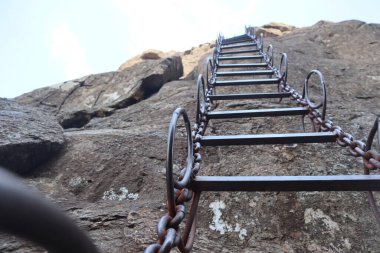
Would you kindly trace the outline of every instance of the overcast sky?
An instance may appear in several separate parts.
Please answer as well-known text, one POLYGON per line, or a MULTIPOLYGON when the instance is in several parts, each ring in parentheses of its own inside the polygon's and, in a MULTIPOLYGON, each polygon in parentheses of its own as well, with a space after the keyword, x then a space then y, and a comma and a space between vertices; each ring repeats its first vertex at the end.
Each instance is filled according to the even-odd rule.
POLYGON ((271 0, 186 0, 159 0, 154 1, 138 0, 68 0, 61 1, 42 0, 0 0, 0 97, 14 97, 37 88, 58 83, 90 74, 116 70, 123 62, 147 49, 157 49, 165 51, 174 50, 183 51, 199 44, 213 40, 220 31, 227 37, 241 34, 244 30, 244 25, 262 25, 273 21, 282 22, 299 27, 314 25, 318 20, 341 21, 351 19, 356 19, 371 23, 380 23, 380 1, 376 0, 271 0))

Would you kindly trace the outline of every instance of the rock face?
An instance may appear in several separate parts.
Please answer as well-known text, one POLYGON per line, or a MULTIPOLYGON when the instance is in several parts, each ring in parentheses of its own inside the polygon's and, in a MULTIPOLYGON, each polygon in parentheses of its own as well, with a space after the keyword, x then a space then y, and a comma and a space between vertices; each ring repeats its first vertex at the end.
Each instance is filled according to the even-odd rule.
POLYGON ((20 104, 41 107, 57 115, 63 128, 81 127, 88 123, 91 118, 111 115, 114 110, 127 107, 144 99, 150 96, 159 90, 163 84, 169 81, 177 79, 183 75, 183 68, 181 58, 177 56, 156 60, 145 60, 121 71, 118 71, 92 75, 57 85, 36 90, 16 98, 20 104))
POLYGON ((167 52, 163 52, 159 50, 149 49, 138 55, 128 60, 120 66, 118 70, 121 71, 136 64, 145 60, 157 60, 165 58, 179 54, 178 52, 172 51, 167 52))
POLYGON ((184 77, 187 79, 196 79, 196 73, 200 72, 199 71, 199 64, 200 60, 205 58, 205 56, 210 54, 214 48, 215 46, 215 42, 212 42, 208 43, 201 44, 197 47, 194 47, 190 50, 188 50, 184 52, 182 57, 184 66, 184 77))
POLYGON ((27 173, 51 158, 61 149, 64 143, 63 131, 56 118, 48 114, 33 108, 21 106, 13 101, 5 99, 0 99, 0 165, 5 167, 15 172, 22 174, 27 173))
POLYGON ((275 37, 284 35, 289 33, 295 30, 297 28, 283 23, 273 22, 272 22, 270 23, 257 28, 257 34, 263 33, 263 36, 266 37, 275 37))
MULTIPOLYGON (((192 124, 195 116, 195 87, 194 80, 166 82, 160 90, 149 97, 124 108, 110 105, 103 101, 104 108, 114 110, 106 117, 89 117, 89 122, 81 129, 65 130, 66 145, 56 158, 41 166, 26 180, 60 205, 82 228, 86 229, 103 252, 142 252, 147 245, 156 241, 156 226, 160 217, 165 214, 165 165, 167 130, 173 110, 180 106, 187 110, 192 124)), ((380 244, 379 234, 380 230, 372 214, 364 192, 337 192, 204 193, 200 197, 198 227, 193 252, 330 252, 377 252, 380 244)), ((288 82, 301 93, 305 76, 312 68, 321 70, 327 82, 327 116, 358 139, 366 138, 375 118, 379 114, 380 94, 380 25, 368 24, 358 21, 347 21, 339 23, 320 22, 311 27, 297 29, 286 35, 264 39, 265 46, 270 43, 274 44, 275 65, 279 63, 279 53, 287 51, 289 60, 289 71, 288 82)), ((362 174, 362 161, 347 154, 347 150, 332 144, 305 144, 279 146, 273 145, 249 147, 203 147, 201 175, 325 175, 362 174)), ((274 117, 274 118, 236 119, 221 122, 216 120, 209 124, 208 134, 243 134, 293 132, 302 132, 299 117, 274 117)), ((280 106, 277 100, 254 101, 221 101, 216 110, 237 109, 271 108, 280 106)), ((0 234, 0 251, 11 252, 44 252, 26 242, 0 234)), ((59 114, 58 107, 47 106, 58 102, 48 98, 55 96, 51 88, 32 92, 45 99, 38 100, 24 95, 20 100, 46 109, 59 114)), ((93 76, 72 82, 73 86, 86 80, 74 97, 69 96, 61 107, 75 108, 70 99, 85 101, 92 94, 85 91, 93 76)), ((218 88, 218 94, 230 92, 260 92, 254 87, 218 88)), ((177 141, 183 137, 183 126, 179 121, 177 141)), ((91 110, 79 103, 77 112, 91 110)), ((263 91, 276 91, 277 87, 263 87, 263 91)), ((288 106, 294 103, 285 99, 281 102, 288 106)), ((57 94, 58 101, 64 101, 57 94)), ((177 151, 183 148, 179 145, 177 151)))
POLYGON ((195 79, 194 74, 197 70, 199 61, 203 56, 211 52, 215 46, 215 42, 201 44, 197 47, 194 47, 184 52, 176 52, 174 51, 164 52, 157 50, 151 49, 143 52, 143 53, 136 56, 128 60, 119 67, 119 70, 123 70, 128 67, 140 62, 151 59, 160 59, 171 56, 176 55, 181 56, 183 65, 183 77, 187 79, 195 79))

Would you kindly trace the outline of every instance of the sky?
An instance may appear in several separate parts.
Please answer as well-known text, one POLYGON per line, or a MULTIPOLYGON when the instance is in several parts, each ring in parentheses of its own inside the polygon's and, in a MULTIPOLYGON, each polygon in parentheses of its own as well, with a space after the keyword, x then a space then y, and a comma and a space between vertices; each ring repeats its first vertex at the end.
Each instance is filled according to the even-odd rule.
POLYGON ((117 70, 120 65, 128 59, 148 49, 184 51, 200 44, 214 40, 219 32, 228 37, 243 34, 245 25, 258 26, 274 21, 281 22, 298 27, 310 26, 321 20, 337 22, 352 19, 356 19, 371 23, 380 23, 380 1, 376 0, 219 0, 159 0, 154 1, 140 0, 68 0, 61 1, 43 0, 0 0, 0 97, 12 98, 35 89, 92 74, 117 70))

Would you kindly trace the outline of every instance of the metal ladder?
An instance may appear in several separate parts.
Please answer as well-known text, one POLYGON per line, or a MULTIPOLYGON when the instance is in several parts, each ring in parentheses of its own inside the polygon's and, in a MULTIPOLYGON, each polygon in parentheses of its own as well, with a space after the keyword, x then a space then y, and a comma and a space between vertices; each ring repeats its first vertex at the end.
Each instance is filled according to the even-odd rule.
MULTIPOLYGON (((373 140, 380 123, 380 117, 377 118, 366 144, 357 140, 325 118, 326 110, 326 84, 322 73, 317 70, 312 70, 306 77, 302 94, 295 91, 287 82, 288 70, 287 56, 284 52, 281 57, 280 67, 276 68, 273 63, 273 48, 270 44, 265 52, 263 48, 263 36, 256 37, 254 28, 246 26, 246 34, 226 39, 219 34, 213 56, 207 61, 206 74, 206 82, 201 74, 196 82, 197 101, 195 125, 191 131, 190 122, 184 109, 178 108, 173 114, 169 129, 166 181, 167 185, 167 203, 168 213, 160 220, 157 230, 159 239, 158 243, 150 245, 144 252, 168 252, 176 246, 182 252, 190 252, 194 238, 196 226, 196 212, 201 192, 210 191, 370 191, 380 190, 380 175, 369 175, 370 170, 380 169, 380 154, 375 150, 370 150, 373 140), (335 142, 342 146, 349 146, 351 155, 363 157, 366 175, 301 176, 196 176, 201 166, 201 147, 208 146, 255 145, 307 143, 326 143, 335 142), (207 130, 210 122, 216 119, 297 116, 304 118, 308 116, 312 121, 313 131, 309 132, 270 134, 229 135, 209 135, 207 130), (295 101, 296 106, 266 109, 214 111, 215 105, 219 100, 264 99, 269 98, 285 99, 289 98, 295 101), (182 117, 185 123, 187 134, 187 166, 181 170, 181 176, 177 179, 173 177, 173 145, 177 122, 182 117), (217 87, 260 86, 274 86, 272 92, 248 93, 234 93, 222 94, 216 93, 217 87), (309 79, 313 76, 319 78, 322 92, 320 102, 313 101, 309 96, 309 79), (186 213, 185 202, 193 200, 185 228, 182 234, 179 225, 184 218, 186 213), (250 79, 244 78, 245 76, 258 77, 250 79), (234 63, 223 63, 229 61, 234 63)), ((380 223, 380 215, 371 191, 368 197, 377 219, 380 223)))

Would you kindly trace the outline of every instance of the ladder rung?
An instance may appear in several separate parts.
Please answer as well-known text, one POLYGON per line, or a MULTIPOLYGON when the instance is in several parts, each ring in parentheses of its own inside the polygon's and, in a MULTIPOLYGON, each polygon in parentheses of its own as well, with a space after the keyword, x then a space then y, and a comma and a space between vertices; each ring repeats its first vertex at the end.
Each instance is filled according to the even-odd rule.
POLYGON ((221 49, 238 48, 241 47, 246 47, 257 46, 257 43, 245 43, 247 44, 232 45, 230 45, 222 46, 221 49))
POLYGON ((242 68, 259 67, 266 67, 268 66, 267 63, 251 63, 247 64, 218 64, 218 68, 242 68))
POLYGON ((195 191, 380 191, 380 175, 335 175, 333 176, 197 176, 190 184, 190 188, 195 191))
POLYGON ((211 95, 207 96, 212 100, 226 100, 245 99, 251 99, 270 98, 284 98, 292 96, 290 92, 283 92, 281 93, 256 93, 236 94, 227 94, 211 95))
POLYGON ((218 146, 241 145, 254 145, 277 144, 282 144, 305 143, 314 143, 335 142, 337 137, 334 133, 328 132, 315 132, 311 133, 298 133, 276 134, 268 134, 246 135, 238 135, 216 136, 203 136, 200 141, 201 145, 206 146, 218 146))
POLYGON ((218 57, 218 60, 243 60, 258 59, 262 59, 263 57, 263 55, 254 55, 252 56, 224 56, 218 57))
POLYGON ((233 118, 256 117, 263 117, 288 116, 301 115, 305 115, 310 111, 306 108, 302 107, 294 107, 290 108, 282 108, 266 109, 244 110, 217 111, 210 112, 206 115, 208 119, 216 119, 233 118))
POLYGON ((272 75, 276 72, 273 70, 259 70, 255 71, 236 71, 220 72, 216 72, 216 76, 235 76, 252 75, 272 75))
POLYGON ((214 84, 214 86, 225 86, 244 85, 255 85, 274 84, 278 84, 280 80, 281 79, 275 78, 273 79, 259 79, 241 80, 237 80, 219 81, 217 80, 214 84))
POLYGON ((244 50, 232 51, 220 52, 220 55, 234 54, 247 53, 256 53, 260 51, 259 49, 254 49, 250 50, 244 50))
POLYGON ((228 41, 236 39, 245 38, 251 38, 246 34, 241 34, 243 35, 239 35, 232 37, 223 39, 223 41, 228 41))
POLYGON ((222 41, 222 45, 229 45, 237 43, 247 42, 251 42, 252 40, 253 39, 249 37, 247 38, 243 38, 232 40, 233 39, 229 40, 225 41, 227 40, 224 40, 222 41))

